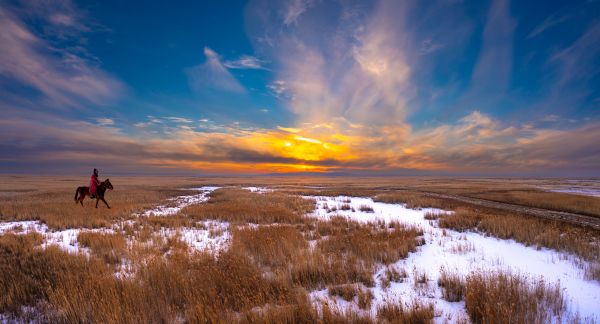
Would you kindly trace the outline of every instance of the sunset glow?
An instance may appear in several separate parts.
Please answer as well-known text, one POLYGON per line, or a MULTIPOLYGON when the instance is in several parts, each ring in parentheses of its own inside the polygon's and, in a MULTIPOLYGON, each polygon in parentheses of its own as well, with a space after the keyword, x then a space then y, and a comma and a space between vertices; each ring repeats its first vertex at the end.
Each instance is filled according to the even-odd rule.
POLYGON ((138 18, 127 14, 138 9, 110 2, 95 3, 62 0, 46 2, 0 2, 0 166, 3 172, 80 172, 94 167, 115 172, 181 173, 190 174, 340 172, 363 174, 476 174, 597 175, 600 170, 600 81, 600 24, 597 18, 600 4, 596 1, 554 2, 542 5, 507 0, 475 1, 368 1, 256 0, 217 4, 195 3, 184 9, 150 4, 138 18))

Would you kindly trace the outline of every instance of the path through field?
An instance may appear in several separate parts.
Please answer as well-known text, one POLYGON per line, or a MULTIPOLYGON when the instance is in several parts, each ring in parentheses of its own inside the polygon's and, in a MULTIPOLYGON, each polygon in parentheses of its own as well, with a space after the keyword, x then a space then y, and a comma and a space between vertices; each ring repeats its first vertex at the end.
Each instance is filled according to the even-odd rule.
POLYGON ((600 218, 591 216, 573 213, 558 211, 507 203, 478 198, 444 194, 431 192, 422 192, 427 195, 436 198, 449 199, 475 205, 509 211, 516 213, 526 214, 542 218, 559 221, 592 228, 600 231, 600 218))

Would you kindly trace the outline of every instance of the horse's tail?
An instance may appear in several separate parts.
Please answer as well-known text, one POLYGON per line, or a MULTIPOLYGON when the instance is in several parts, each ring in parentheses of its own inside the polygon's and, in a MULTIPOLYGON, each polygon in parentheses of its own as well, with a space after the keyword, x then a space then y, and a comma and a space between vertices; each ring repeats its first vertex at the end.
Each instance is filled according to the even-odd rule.
POLYGON ((74 199, 77 204, 77 198, 79 191, 79 186, 76 190, 74 199))

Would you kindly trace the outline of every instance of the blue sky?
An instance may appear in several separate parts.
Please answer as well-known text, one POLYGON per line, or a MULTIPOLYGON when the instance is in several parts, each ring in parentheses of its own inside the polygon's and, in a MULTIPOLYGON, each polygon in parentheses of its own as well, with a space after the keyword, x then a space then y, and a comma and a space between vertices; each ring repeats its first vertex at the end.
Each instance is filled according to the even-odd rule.
POLYGON ((600 1, 459 1, 325 1, 311 0, 148 3, 143 1, 0 1, 0 167, 2 172, 79 172, 95 166, 114 172, 135 173, 142 168, 149 173, 205 173, 342 172, 398 174, 447 174, 599 176, 600 166, 600 19, 600 1))

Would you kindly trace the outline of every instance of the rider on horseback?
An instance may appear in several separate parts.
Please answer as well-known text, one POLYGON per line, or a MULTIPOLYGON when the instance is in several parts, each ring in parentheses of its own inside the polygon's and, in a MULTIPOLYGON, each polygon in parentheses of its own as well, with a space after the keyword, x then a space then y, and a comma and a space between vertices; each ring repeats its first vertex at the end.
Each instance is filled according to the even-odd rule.
POLYGON ((100 182, 98 179, 98 170, 94 168, 93 173, 90 180, 90 185, 89 190, 91 199, 95 198, 96 195, 97 187, 100 183, 100 182))

